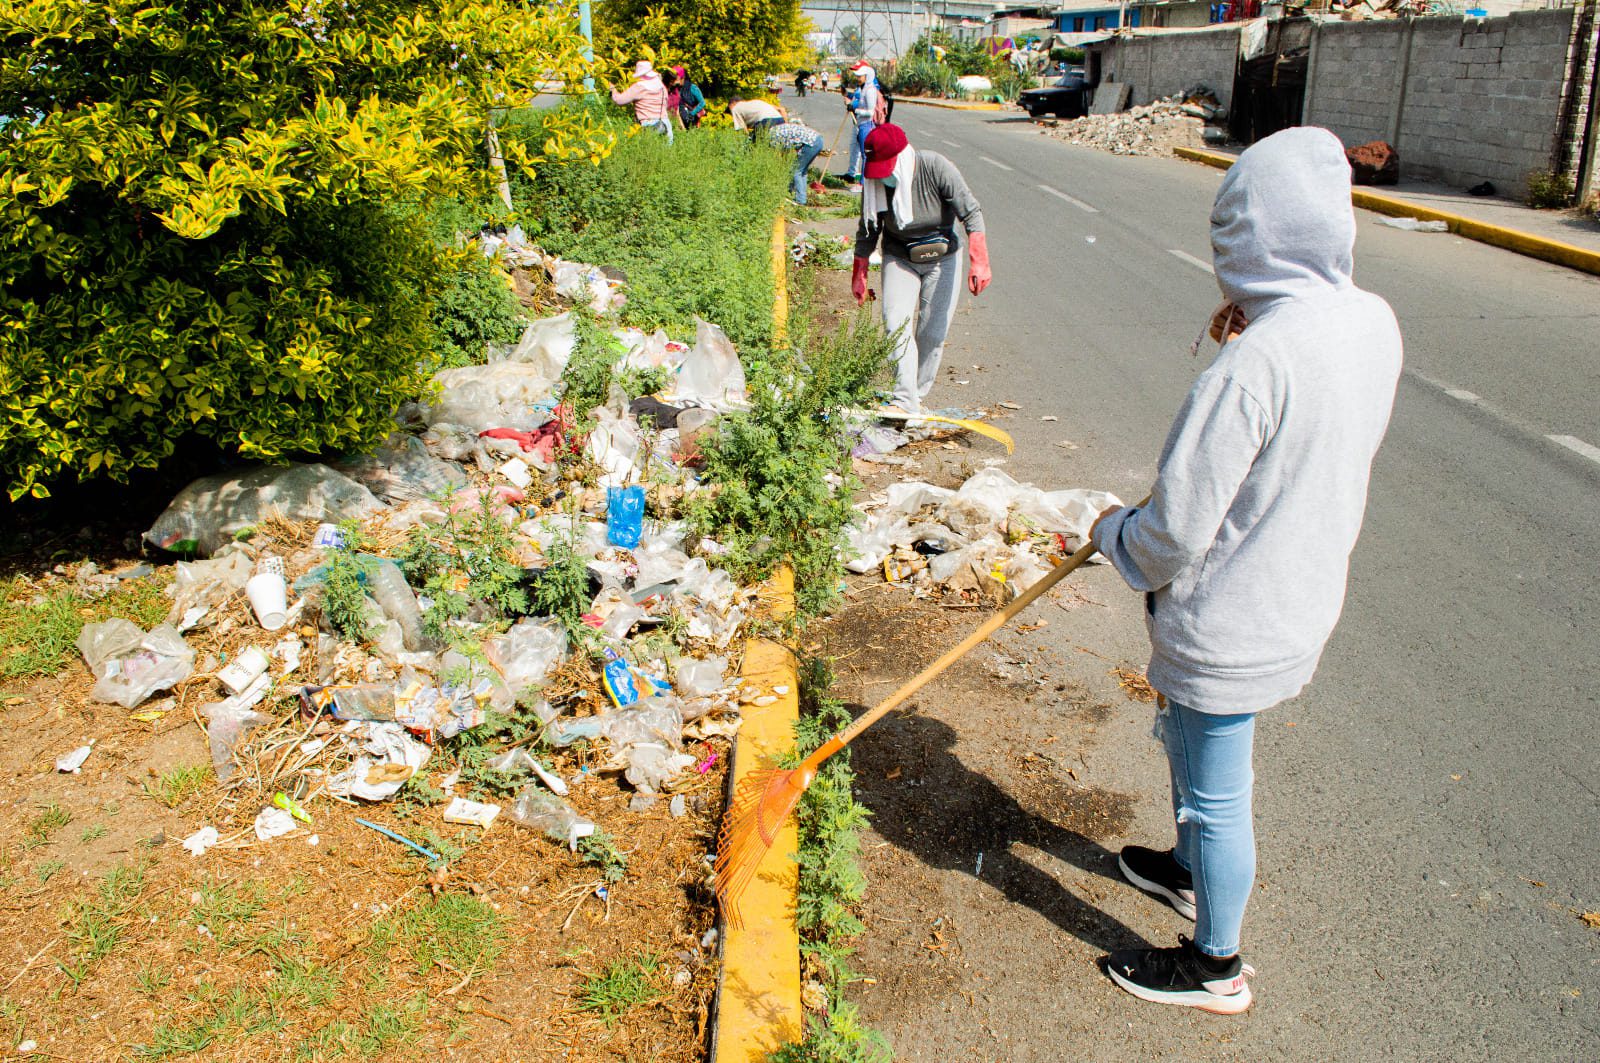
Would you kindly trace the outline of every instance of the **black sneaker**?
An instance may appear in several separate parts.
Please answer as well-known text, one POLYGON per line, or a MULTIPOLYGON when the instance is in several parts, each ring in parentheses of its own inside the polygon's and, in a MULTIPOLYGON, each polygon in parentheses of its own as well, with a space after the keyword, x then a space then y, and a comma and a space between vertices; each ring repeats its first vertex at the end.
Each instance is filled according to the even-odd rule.
POLYGON ((1177 863, 1172 850, 1161 852, 1139 846, 1125 846, 1119 854, 1118 863, 1122 874, 1131 884, 1169 903, 1179 914, 1192 921, 1196 918, 1195 896, 1191 874, 1177 863))
POLYGON ((1235 956, 1221 972, 1209 970, 1188 939, 1180 937, 1180 945, 1175 948, 1117 951, 1102 960, 1105 973, 1124 990, 1144 1000, 1193 1007, 1215 1014, 1238 1014, 1249 1008, 1253 998, 1246 978, 1255 975, 1255 969, 1235 956))

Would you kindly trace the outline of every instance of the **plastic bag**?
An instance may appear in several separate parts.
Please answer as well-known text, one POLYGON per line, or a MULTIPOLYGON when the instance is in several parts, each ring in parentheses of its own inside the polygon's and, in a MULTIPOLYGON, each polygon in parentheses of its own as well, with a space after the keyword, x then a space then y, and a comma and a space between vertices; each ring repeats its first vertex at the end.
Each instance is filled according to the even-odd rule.
POLYGON ((553 620, 522 619, 503 635, 488 642, 484 648, 489 661, 499 672, 509 690, 516 694, 542 684, 551 671, 564 659, 567 649, 567 636, 560 624, 553 620))
POLYGON ((642 533, 642 524, 646 498, 643 487, 637 485, 624 488, 607 488, 607 540, 610 545, 630 550, 638 546, 642 533))
POLYGON ((348 456, 335 463, 337 469, 368 488, 375 496, 389 502, 401 502, 432 498, 449 493, 467 482, 466 472, 450 462, 436 458, 422 440, 414 436, 397 433, 371 454, 348 456))
POLYGON ((594 835, 596 824, 577 813, 559 797, 531 784, 518 792, 509 812, 510 818, 521 825, 540 832, 552 840, 567 845, 571 850, 576 851, 578 839, 594 835))
POLYGON ((396 723, 372 723, 367 726, 367 740, 363 746, 365 754, 357 757, 348 769, 328 779, 326 786, 329 793, 372 801, 386 800, 398 792, 414 774, 425 765, 432 752, 427 745, 409 736, 401 725, 396 723))
POLYGON ((673 751, 664 745, 655 743, 640 743, 627 747, 623 758, 626 763, 624 777, 643 794, 655 794, 665 789, 673 779, 695 764, 695 759, 690 755, 673 751))
POLYGON ((638 429, 636 423, 624 416, 612 416, 609 411, 604 411, 597 426, 590 435, 585 447, 585 455, 603 470, 598 482, 600 486, 608 488, 621 487, 634 478, 635 466, 639 448, 638 429))
POLYGON ((378 559, 369 571, 367 581, 370 594, 387 618, 398 625, 401 631, 404 651, 422 652, 433 648, 433 643, 424 632, 424 618, 416 596, 399 565, 389 559, 378 559))
POLYGON ((576 345, 575 325, 570 311, 557 315, 537 320, 529 325, 517 345, 509 350, 501 360, 528 365, 536 369, 548 380, 559 380, 566 369, 576 345))
POLYGON ((161 624, 146 634, 130 622, 118 619, 84 626, 76 644, 98 679, 91 696, 95 701, 115 703, 131 710, 157 691, 168 689, 192 675, 195 652, 171 624, 161 624))
POLYGON ((696 342, 684 357, 674 388, 674 396, 678 403, 690 402, 722 410, 743 406, 747 403, 746 382, 744 371, 731 342, 720 328, 696 317, 696 342))
POLYGON ((234 697, 223 701, 204 705, 202 709, 208 721, 206 728, 215 776, 219 783, 226 783, 237 770, 232 758, 233 750, 250 730, 269 722, 271 718, 242 704, 243 697, 234 697))
POLYGON ((323 464, 263 466, 241 473, 225 473, 196 480, 181 491, 143 537, 154 546, 175 552, 210 556, 234 538, 237 533, 275 515, 293 521, 337 522, 367 517, 385 508, 366 487, 323 464))
POLYGON ((665 745, 675 750, 680 748, 683 723, 681 709, 675 696, 657 694, 642 700, 634 706, 607 714, 603 717, 602 734, 615 746, 623 749, 634 744, 655 743, 665 745))
POLYGON ((177 562, 174 579, 165 592, 174 600, 166 620, 182 632, 204 624, 210 614, 235 596, 243 592, 254 570, 254 564, 247 554, 224 549, 224 555, 215 559, 195 562, 177 562))
POLYGON ((433 378, 441 390, 438 400, 426 409, 425 418, 430 427, 447 424, 476 432, 502 427, 531 431, 549 421, 554 404, 553 392, 556 381, 540 365, 508 361, 440 370, 433 378))
POLYGON ((687 698, 705 697, 723 690, 727 685, 726 675, 729 661, 724 657, 709 657, 702 659, 686 659, 679 662, 674 679, 674 687, 680 696, 687 698))

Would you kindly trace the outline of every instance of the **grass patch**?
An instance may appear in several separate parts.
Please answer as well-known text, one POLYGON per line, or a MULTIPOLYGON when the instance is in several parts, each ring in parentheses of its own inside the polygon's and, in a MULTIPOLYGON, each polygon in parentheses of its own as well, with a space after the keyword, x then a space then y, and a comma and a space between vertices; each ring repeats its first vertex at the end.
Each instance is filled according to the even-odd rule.
POLYGON ((641 951, 633 956, 615 961, 607 965, 598 973, 585 979, 579 991, 579 1009, 597 1014, 609 1026, 613 1026, 625 1013, 638 1006, 659 998, 663 993, 658 977, 662 964, 659 956, 641 951))
MULTIPOLYGON (((597 166, 547 166, 532 180, 513 176, 514 199, 530 238, 549 252, 598 266, 622 269, 630 280, 624 321, 650 330, 661 326, 683 337, 692 334, 695 315, 719 324, 737 345, 763 346, 771 342, 773 293, 770 260, 772 221, 783 209, 794 157, 729 130, 701 129, 678 136, 670 146, 660 137, 622 135, 612 154, 597 166)), ((499 130, 503 141, 521 140, 535 149, 545 141, 545 123, 565 121, 565 110, 512 112, 499 130)), ((602 107, 614 124, 619 116, 602 107)))
POLYGON ((19 680, 55 674, 78 656, 76 641, 84 624, 121 616, 148 629, 164 619, 171 602, 162 594, 168 578, 153 576, 122 583, 105 597, 92 602, 63 587, 40 595, 31 581, 18 576, 0 586, 0 691, 19 680))
POLYGON ((56 831, 70 823, 72 817, 71 813, 54 803, 41 806, 41 812, 27 824, 23 845, 25 849, 31 849, 49 843, 56 831))
POLYGON ((145 782, 142 787, 146 796, 170 809, 174 809, 205 789, 210 781, 210 765, 198 764, 177 767, 145 782))
POLYGON ((370 964, 378 967, 393 948, 403 950, 418 975, 426 976, 438 965, 458 976, 491 971, 505 947, 501 915, 484 902, 467 894, 445 893, 422 902, 403 913, 376 921, 371 927, 367 948, 370 964))
POLYGON ((115 951, 121 943, 128 915, 144 886, 145 872, 143 867, 123 865, 112 870, 100 881, 92 897, 73 902, 66 910, 63 935, 70 947, 70 961, 57 960, 57 965, 75 985, 80 985, 95 964, 115 951))
POLYGON ((41 862, 35 869, 35 874, 40 884, 45 884, 58 872, 64 867, 64 861, 60 859, 52 859, 41 862))

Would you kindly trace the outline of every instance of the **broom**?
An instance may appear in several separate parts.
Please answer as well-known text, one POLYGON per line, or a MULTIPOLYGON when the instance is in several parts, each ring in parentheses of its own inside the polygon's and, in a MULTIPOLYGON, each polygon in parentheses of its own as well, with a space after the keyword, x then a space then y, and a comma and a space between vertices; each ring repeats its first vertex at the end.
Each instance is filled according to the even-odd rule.
POLYGON ((738 901, 773 844, 781 825, 793 812, 824 761, 847 746, 875 722, 910 698, 963 656, 991 636, 1093 555, 1096 547, 1088 541, 1081 548, 902 687, 829 740, 793 769, 761 769, 749 772, 734 792, 718 836, 715 864, 715 891, 729 926, 743 926, 738 901))

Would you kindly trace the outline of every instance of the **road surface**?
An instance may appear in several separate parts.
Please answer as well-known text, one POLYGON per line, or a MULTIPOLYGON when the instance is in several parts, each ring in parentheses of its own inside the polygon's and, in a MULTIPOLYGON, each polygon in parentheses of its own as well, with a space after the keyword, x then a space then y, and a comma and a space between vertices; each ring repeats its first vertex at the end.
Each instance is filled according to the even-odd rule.
MULTIPOLYGON (((938 853, 910 839, 892 818, 916 813, 880 779, 864 779, 865 802, 882 807, 867 849, 874 889, 857 1001, 903 1059, 1587 1060, 1600 1058, 1600 932, 1579 917, 1600 908, 1600 705, 1600 280, 1450 236, 1397 231, 1358 211, 1357 282, 1390 300, 1404 330, 1407 366, 1375 475, 1342 621, 1307 692, 1261 717, 1257 751, 1258 888, 1247 917, 1245 955, 1258 969, 1256 1007, 1234 1020, 1142 1003, 1113 990, 1092 960, 1130 935, 1168 945, 1186 924, 1111 877, 1110 856, 1122 842, 1171 843, 1163 760, 1148 735, 1149 709, 1118 698, 1074 784, 1134 798, 1127 823, 1101 848, 1069 853, 1011 838, 1008 853, 1043 873, 1060 897, 1041 902, 978 868, 973 837, 953 829, 938 853), (940 927, 964 923, 958 958, 944 964, 940 927)), ((1187 349, 1220 297, 1209 271, 1208 213, 1221 173, 1184 161, 1111 156, 1060 142, 1010 114, 951 112, 902 104, 895 114, 914 144, 955 160, 985 208, 995 285, 959 310, 933 405, 1021 404, 1008 426, 1019 446, 1006 471, 1046 487, 1094 486, 1134 499, 1146 492, 1170 417, 1202 364, 1187 349)), ((1094 607, 1051 611, 1049 628, 1009 643, 1109 692, 1103 666, 1077 648, 1141 664, 1146 650, 1138 600, 1103 566, 1076 581, 1094 607)), ((929 705, 953 757, 1025 804, 1031 782, 996 751, 995 713, 1027 723, 999 740, 1025 745, 1063 721, 1032 725, 1036 705, 929 705)), ((839 124, 837 96, 790 103, 827 135, 839 124)), ((893 748, 864 749, 868 766, 895 764, 893 748)))

